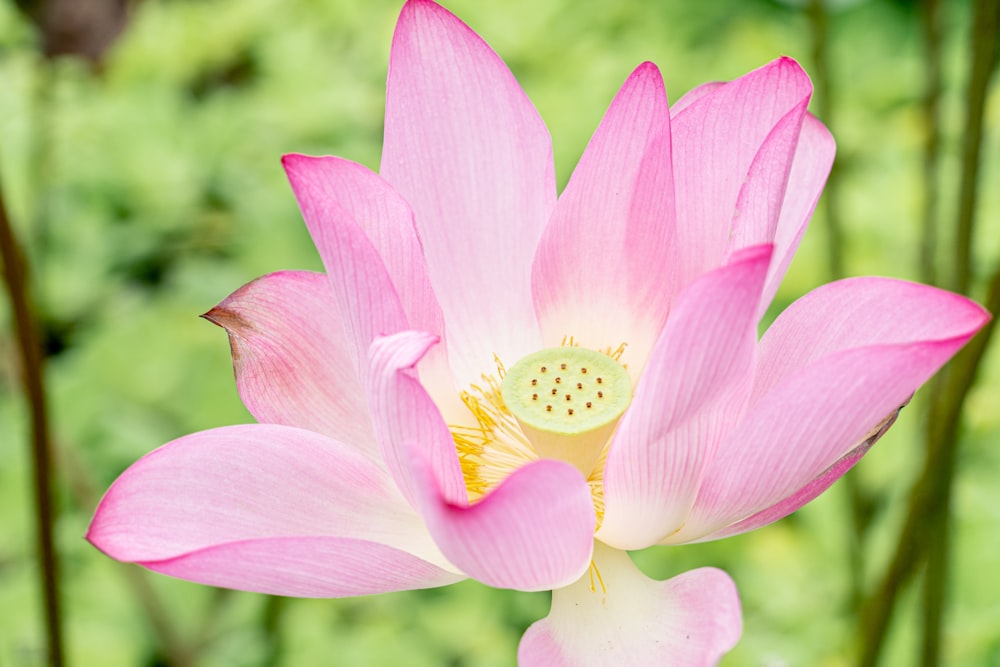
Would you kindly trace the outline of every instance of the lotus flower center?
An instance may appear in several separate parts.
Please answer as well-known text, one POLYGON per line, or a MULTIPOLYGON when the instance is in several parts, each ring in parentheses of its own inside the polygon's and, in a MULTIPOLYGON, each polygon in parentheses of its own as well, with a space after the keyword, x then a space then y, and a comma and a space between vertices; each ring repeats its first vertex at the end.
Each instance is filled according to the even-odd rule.
POLYGON ((566 460, 578 467, 585 476, 590 473, 603 448, 632 399, 631 379, 624 367, 615 359, 598 351, 572 346, 542 349, 526 356, 505 372, 500 391, 505 404, 540 457, 566 460))

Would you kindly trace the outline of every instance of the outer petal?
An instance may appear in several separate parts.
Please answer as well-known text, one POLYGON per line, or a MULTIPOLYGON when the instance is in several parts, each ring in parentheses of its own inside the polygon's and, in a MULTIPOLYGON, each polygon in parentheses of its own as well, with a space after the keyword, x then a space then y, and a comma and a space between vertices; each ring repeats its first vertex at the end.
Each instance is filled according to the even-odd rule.
POLYGON ((669 117, 661 74, 651 62, 638 66, 622 87, 591 140, 559 201, 539 245, 533 268, 533 291, 546 345, 559 345, 562 338, 570 334, 581 344, 594 349, 613 348, 627 340, 626 361, 638 375, 665 320, 672 295, 670 291, 672 263, 669 258, 674 219, 669 117))
POLYGON ((807 113, 803 121, 776 229, 773 238, 775 250, 760 306, 760 315, 764 313, 771 302, 792 260, 819 199, 833 163, 836 147, 833 137, 822 123, 807 113))
POLYGON ((522 639, 518 653, 519 667, 602 667, 608 665, 705 667, 716 664, 722 655, 734 647, 742 632, 739 597, 732 581, 722 570, 704 568, 688 572, 663 582, 652 581, 639 572, 625 553, 599 544, 594 557, 596 568, 568 588, 553 591, 552 607, 548 617, 532 625, 522 639))
POLYGON ((752 400, 758 400, 787 378, 815 361, 838 351, 867 346, 941 341, 955 339, 956 350, 990 318, 982 307, 966 298, 940 289, 896 279, 862 277, 842 280, 824 285, 803 296, 782 313, 760 340, 758 368, 752 400))
POLYGON ((539 461, 519 469, 477 504, 470 506, 451 435, 425 391, 409 371, 433 342, 433 337, 416 332, 405 332, 375 340, 371 353, 373 371, 372 404, 379 441, 388 465, 407 498, 421 511, 434 538, 449 560, 469 575, 490 585, 528 590, 545 590, 575 580, 589 562, 595 519, 590 490, 581 474, 569 464, 555 461, 539 461))
POLYGON ((264 592, 300 595, 342 595, 438 585, 459 579, 438 552, 420 520, 405 503, 381 468, 351 447, 309 431, 276 425, 248 425, 215 429, 180 438, 143 457, 116 480, 100 504, 86 538, 115 559, 138 562, 158 571, 198 581, 264 592), (397 576, 378 583, 388 566, 400 568, 397 576), (368 557, 373 559, 371 571, 363 566, 368 557))
POLYGON ((427 0, 410 0, 403 8, 393 41, 388 81, 384 146, 380 173, 411 204, 429 268, 430 279, 444 312, 451 363, 461 386, 478 381, 481 373, 493 371, 493 354, 515 360, 538 347, 539 337, 531 299, 530 266, 533 252, 556 199, 550 139, 542 121, 504 63, 475 33, 443 8, 427 0))
POLYGON ((340 251, 334 246, 340 238, 321 227, 329 222, 316 215, 326 211, 341 211, 363 229, 384 264, 411 327, 441 336, 444 332, 442 315, 431 287, 425 262, 413 222, 413 214, 405 200, 378 175, 361 165, 337 157, 313 157, 292 154, 284 156, 282 161, 293 187, 305 210, 311 213, 306 220, 324 263, 338 266, 340 251))
POLYGON ((385 221, 373 227, 404 229, 408 220, 405 205, 384 195, 392 192, 373 175, 368 174, 360 166, 336 159, 320 160, 298 155, 286 155, 283 163, 304 218, 325 266, 348 337, 353 344, 353 356, 359 378, 365 383, 365 362, 369 345, 376 336, 408 328, 404 310, 391 276, 375 245, 359 221, 368 218, 380 218, 385 221), (336 177, 326 172, 338 172, 336 177))
POLYGON ((246 407, 259 422, 295 426, 318 432, 374 453, 375 443, 367 407, 355 369, 353 344, 347 337, 335 298, 325 275, 299 271, 288 271, 264 276, 242 287, 204 316, 225 329, 229 335, 238 390, 246 407))
POLYGON ((871 435, 815 478, 796 492, 771 506, 745 519, 706 536, 699 541, 715 540, 749 531, 769 524, 787 516, 817 497, 855 465, 888 430, 899 415, 901 408, 894 412, 873 430, 871 435))
POLYGON ((985 323, 988 317, 980 307, 965 298, 932 288, 894 280, 872 278, 843 281, 819 288, 791 306, 777 321, 761 342, 759 370, 747 414, 720 446, 685 528, 670 540, 676 542, 694 540, 743 520, 797 493, 824 473, 838 461, 864 440, 985 323))
POLYGON ((677 211, 677 244, 683 249, 679 268, 680 286, 685 285, 697 275, 721 264, 728 245, 738 196, 753 159, 767 136, 782 117, 809 97, 811 86, 806 75, 793 59, 782 58, 716 89, 694 101, 675 116, 672 122, 675 192, 677 211))
POLYGON ((619 426, 611 447, 604 475, 605 514, 598 538, 621 549, 640 549, 655 543, 678 527, 687 514, 698 491, 703 471, 747 398, 752 380, 756 339, 757 305, 771 255, 770 245, 741 251, 731 264, 700 277, 681 294, 659 340, 630 407, 619 426))
POLYGON ((276 595, 300 597, 346 597, 441 586, 465 579, 463 575, 444 570, 405 551, 376 542, 346 538, 315 537, 257 539, 218 545, 163 561, 148 561, 138 563, 153 571, 202 584, 276 595))

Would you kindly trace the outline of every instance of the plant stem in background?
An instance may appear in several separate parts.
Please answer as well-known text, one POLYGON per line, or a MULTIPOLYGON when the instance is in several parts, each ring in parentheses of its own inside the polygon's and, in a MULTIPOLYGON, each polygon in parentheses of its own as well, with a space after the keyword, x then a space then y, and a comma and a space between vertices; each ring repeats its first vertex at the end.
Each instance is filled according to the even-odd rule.
MULTIPOLYGON (((817 95, 815 101, 816 113, 823 123, 832 128, 835 124, 832 111, 833 106, 829 49, 829 16, 823 0, 809 0, 807 10, 812 36, 813 79, 817 95)), ((838 168, 835 162, 828 179, 821 203, 824 210, 827 227, 828 244, 827 248, 829 273, 834 280, 845 276, 844 249, 844 234, 840 212, 838 190, 838 168)))
MULTIPOLYGON (((165 662, 171 667, 190 667, 195 664, 197 656, 195 648, 189 645, 173 622, 170 613, 149 581, 149 574, 137 566, 117 568, 143 610, 153 633, 157 640, 165 662)), ((65 477, 68 489, 76 506, 90 509, 95 507, 99 499, 99 494, 90 474, 78 456, 74 447, 56 447, 56 460, 65 477)))
MULTIPOLYGON (((932 398, 926 434, 927 457, 923 471, 911 492, 907 515, 893 556, 873 595, 868 599, 860 619, 861 652, 860 663, 863 667, 872 667, 877 664, 898 596, 923 562, 927 563, 925 584, 921 663, 925 667, 935 667, 941 662, 941 637, 947 578, 951 503, 962 410, 994 330, 995 319, 953 361, 940 378, 939 389, 932 398)), ((954 287, 966 292, 972 280, 971 249, 974 227, 986 93, 997 59, 996 37, 1000 15, 1000 0, 977 0, 972 17, 972 58, 967 96, 967 117, 963 142, 961 186, 958 205, 954 287)), ((985 306, 993 313, 1000 312, 1000 266, 996 266, 990 281, 985 306)))
POLYGON ((987 91, 996 64, 998 43, 998 13, 1000 9, 1000 0, 975 0, 972 19, 972 40, 971 69, 966 101, 965 135, 963 139, 961 160, 962 172, 960 187, 955 250, 955 274, 951 288, 960 293, 968 293, 973 272, 971 253, 979 169, 987 91))
POLYGON ((32 308, 28 266, 8 216, 2 188, 0 186, 0 248, 5 282, 10 300, 21 363, 22 382, 30 413, 31 444, 35 499, 35 516, 40 582, 45 620, 48 660, 51 667, 61 667, 64 663, 58 565, 53 537, 53 492, 50 482, 52 477, 51 448, 46 397, 44 386, 44 362, 37 325, 32 308))
POLYGON ((920 14, 924 34, 926 87, 923 102, 923 111, 925 130, 924 158, 922 171, 924 200, 919 263, 921 281, 930 284, 937 284, 936 248, 938 243, 937 218, 939 197, 938 190, 939 185, 937 176, 940 153, 940 102, 942 90, 942 52, 943 30, 942 4, 940 0, 924 0, 920 14))
MULTIPOLYGON (((857 610, 862 599, 864 563, 864 537, 870 522, 871 501, 862 487, 855 471, 849 471, 841 480, 847 492, 851 522, 851 532, 848 542, 848 567, 851 584, 851 608, 857 610)), ((815 101, 817 115, 829 128, 833 129, 833 99, 829 52, 829 16, 823 0, 810 0, 807 10, 812 36, 813 79, 817 94, 815 101)), ((823 208, 827 227, 827 249, 828 271, 830 278, 835 280, 844 277, 846 272, 844 261, 844 234, 840 211, 838 166, 834 163, 820 204, 823 208)))
MULTIPOLYGON (((942 649, 941 642, 946 602, 952 528, 951 512, 960 426, 960 407, 972 384, 975 368, 972 368, 966 384, 953 388, 962 395, 956 409, 948 405, 949 390, 939 394, 933 402, 927 432, 927 447, 929 452, 938 449, 943 451, 938 483, 931 498, 933 511, 928 527, 931 534, 939 537, 928 542, 928 561, 925 581, 921 662, 922 667, 937 667, 941 662, 942 649)), ((996 38, 1000 27, 1000 0, 976 0, 972 20, 972 38, 971 71, 967 97, 966 133, 963 142, 962 169, 958 215, 957 283, 962 291, 968 290, 973 270, 970 248, 973 236, 978 189, 986 96, 997 58, 996 38)), ((945 383, 946 390, 953 389, 945 383)))

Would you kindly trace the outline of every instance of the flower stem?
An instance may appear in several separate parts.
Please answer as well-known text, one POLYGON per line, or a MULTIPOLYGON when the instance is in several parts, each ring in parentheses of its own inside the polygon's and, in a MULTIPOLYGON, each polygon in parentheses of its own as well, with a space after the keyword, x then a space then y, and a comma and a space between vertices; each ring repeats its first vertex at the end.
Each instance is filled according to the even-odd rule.
POLYGON ((11 306, 21 362, 22 382, 30 413, 31 446, 34 478, 35 516, 40 581, 45 619, 48 660, 50 667, 61 667, 64 663, 62 621, 60 606, 58 563, 53 538, 53 492, 50 482, 52 477, 51 448, 46 397, 44 386, 44 362, 37 324, 30 299, 30 282, 27 261, 19 245, 8 215, 2 188, 0 186, 0 250, 4 279, 11 306))

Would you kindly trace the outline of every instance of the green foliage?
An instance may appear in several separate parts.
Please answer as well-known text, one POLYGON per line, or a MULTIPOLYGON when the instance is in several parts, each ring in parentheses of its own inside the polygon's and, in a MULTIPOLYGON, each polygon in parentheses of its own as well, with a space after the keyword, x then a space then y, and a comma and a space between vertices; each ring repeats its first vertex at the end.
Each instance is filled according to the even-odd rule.
MULTIPOLYGON (((9 4, 0 4, 0 176, 22 238, 27 239, 44 317, 60 476, 58 544, 62 556, 70 665, 166 665, 164 638, 150 621, 149 599, 156 599, 185 645, 197 647, 196 665, 511 665, 523 629, 547 612, 547 596, 493 591, 471 581, 444 589, 344 600, 278 600, 130 573, 81 539, 100 492, 132 461, 164 442, 195 430, 250 420, 236 395, 224 332, 196 317, 248 280, 271 270, 320 267, 279 165, 283 152, 341 155, 374 167, 379 158, 386 61, 398 0, 150 0, 137 4, 126 31, 97 72, 74 60, 40 61, 31 28, 9 4)), ((646 59, 661 65, 671 98, 706 80, 733 78, 785 53, 812 67, 808 22, 792 3, 728 0, 700 3, 648 0, 512 0, 502 4, 455 0, 445 3, 490 42, 512 67, 553 133, 558 177, 563 184, 614 92, 635 65, 646 59)), ((916 17, 897 2, 857 2, 837 11, 831 40, 839 161, 849 273, 917 277, 922 69, 916 17)), ((849 520, 844 490, 838 487, 792 518, 756 533, 713 544, 649 550, 635 557, 647 573, 663 578, 703 564, 723 567, 737 580, 745 605, 745 638, 723 665, 847 665, 852 661, 855 626, 850 612, 849 520)), ((996 486, 1000 457, 989 445, 1000 433, 998 368, 992 363, 971 399, 956 511, 955 576, 947 635, 950 665, 1000 664, 1000 589, 993 541, 1000 528, 996 486)), ((42 665, 33 553, 26 430, 8 326, 0 334, 0 665, 42 665)), ((909 485, 922 460, 917 409, 911 408, 861 465, 858 474, 875 499, 871 562, 860 578, 867 585, 889 555, 909 485)), ((953 188, 961 109, 957 90, 964 77, 964 4, 950 16, 945 107, 945 195, 953 188)), ((827 279, 822 216, 818 216, 777 299, 782 306, 827 279)), ((887 664, 910 664, 914 644, 911 625, 898 622, 887 664)), ((1000 191, 987 187, 982 202, 983 238, 995 238, 1000 191)), ((1000 127, 1000 105, 991 105, 990 128, 1000 127)), ((995 160, 982 179, 996 183, 995 160)), ((983 259, 997 250, 989 244, 976 250, 983 259)), ((920 602, 908 598, 904 620, 920 602)), ((10 321, 3 302, 0 323, 10 321)))

